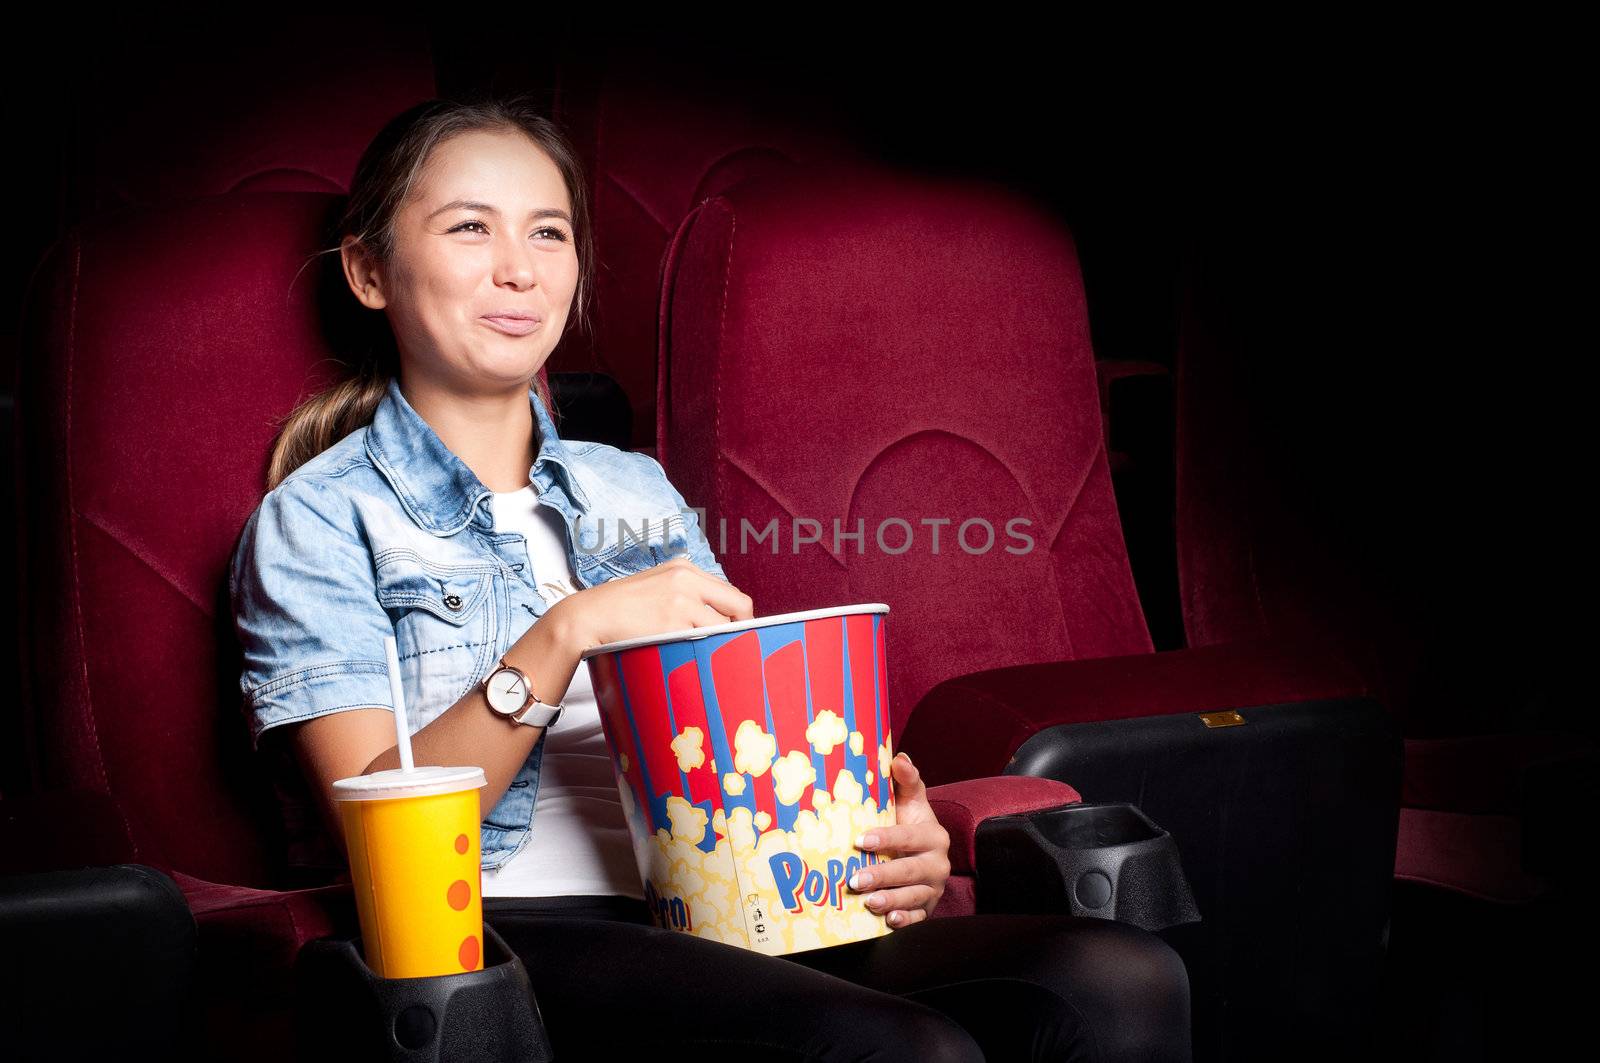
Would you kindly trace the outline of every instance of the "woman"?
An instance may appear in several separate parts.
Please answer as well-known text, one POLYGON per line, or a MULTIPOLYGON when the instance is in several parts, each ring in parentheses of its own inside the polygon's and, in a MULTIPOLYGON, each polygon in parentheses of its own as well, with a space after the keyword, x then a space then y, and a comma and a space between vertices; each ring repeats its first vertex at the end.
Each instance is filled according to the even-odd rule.
POLYGON ((898 822, 867 843, 892 855, 853 884, 897 931, 886 937, 778 958, 650 926, 582 652, 605 642, 753 617, 752 600, 727 581, 687 506, 653 459, 599 444, 561 441, 535 376, 573 316, 583 324, 595 270, 584 180, 565 138, 520 100, 471 103, 429 101, 394 119, 362 156, 340 231, 344 279, 363 306, 384 312, 395 343, 348 379, 293 412, 273 453, 268 494, 247 524, 232 567, 235 618, 246 656, 242 683, 256 745, 291 757, 321 814, 288 820, 301 859, 316 836, 341 860, 342 829, 331 794, 334 779, 399 767, 381 640, 398 638, 416 763, 481 765, 488 778, 482 835, 484 915, 524 960, 558 1056, 575 1059, 637 1051, 658 1059, 711 1046, 755 1049, 764 1057, 816 1059, 1188 1059, 1188 978, 1174 953, 1156 938, 1124 924, 1062 917, 984 916, 928 921, 948 878, 948 836, 932 813, 916 769, 902 753, 892 764, 898 822), (526 673, 537 697, 520 721, 498 714, 486 699, 482 680, 502 664, 526 673), (618 518, 651 530, 645 541, 606 541, 618 518), (550 729, 539 724, 564 702, 565 710, 550 729))

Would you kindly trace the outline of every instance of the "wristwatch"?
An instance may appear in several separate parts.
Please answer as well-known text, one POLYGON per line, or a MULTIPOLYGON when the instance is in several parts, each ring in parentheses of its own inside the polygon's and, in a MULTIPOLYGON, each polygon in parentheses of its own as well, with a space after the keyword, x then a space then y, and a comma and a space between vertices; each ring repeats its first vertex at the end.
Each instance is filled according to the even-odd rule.
POLYGON ((508 663, 502 654, 498 667, 483 680, 485 696, 491 710, 515 723, 549 728, 555 724, 565 709, 560 703, 552 706, 542 702, 534 692, 531 680, 522 670, 508 663))

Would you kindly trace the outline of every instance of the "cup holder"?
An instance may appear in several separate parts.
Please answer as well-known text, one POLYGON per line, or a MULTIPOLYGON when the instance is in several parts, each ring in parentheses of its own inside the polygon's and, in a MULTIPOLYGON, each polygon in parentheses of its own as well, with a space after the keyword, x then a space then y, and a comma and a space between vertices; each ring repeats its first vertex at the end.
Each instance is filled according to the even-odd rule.
POLYGON ((977 912, 1065 913, 1127 922, 1152 931, 1201 920, 1172 836, 1131 804, 1075 804, 1028 813, 992 817, 980 823, 975 838, 977 912))
POLYGON ((449 1060, 491 1060, 512 1063, 548 1063, 554 1056, 524 966, 492 926, 484 924, 484 969, 434 977, 386 979, 375 974, 365 962, 357 937, 330 937, 309 942, 299 951, 295 966, 295 1030, 298 1060, 334 1063, 442 1063, 449 1060))

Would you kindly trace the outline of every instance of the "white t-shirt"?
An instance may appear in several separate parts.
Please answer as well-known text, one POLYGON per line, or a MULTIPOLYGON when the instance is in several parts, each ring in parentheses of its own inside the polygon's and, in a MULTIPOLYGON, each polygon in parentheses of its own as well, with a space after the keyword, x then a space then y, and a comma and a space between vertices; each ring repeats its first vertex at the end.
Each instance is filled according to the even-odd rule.
MULTIPOLYGON (((545 739, 530 838, 502 868, 482 871, 482 896, 624 895, 643 900, 644 896, 586 662, 580 664, 562 700, 565 711, 545 739)), ((578 590, 568 557, 566 525, 557 510, 539 504, 532 483, 516 492, 493 492, 493 509, 496 532, 517 531, 526 537, 533 582, 548 603, 578 590)))

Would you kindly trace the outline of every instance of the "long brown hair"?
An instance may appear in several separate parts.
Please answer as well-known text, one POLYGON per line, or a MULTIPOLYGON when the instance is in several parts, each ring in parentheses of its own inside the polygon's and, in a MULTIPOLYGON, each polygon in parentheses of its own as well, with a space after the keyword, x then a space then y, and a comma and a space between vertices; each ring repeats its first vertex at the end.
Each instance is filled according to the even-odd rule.
MULTIPOLYGON (((472 131, 521 131, 550 157, 562 175, 571 202, 579 278, 569 319, 578 331, 588 332, 594 270, 594 254, 587 184, 577 155, 561 129, 537 111, 530 97, 521 95, 506 98, 432 99, 412 107, 392 119, 365 149, 358 163, 345 205, 333 227, 333 246, 320 249, 315 257, 338 256, 344 236, 353 235, 384 266, 394 260, 396 215, 408 199, 434 147, 453 137, 472 131)), ((349 375, 302 402, 285 417, 270 457, 266 486, 269 492, 301 465, 371 421, 390 381, 399 371, 398 351, 386 321, 380 321, 359 354, 347 350, 339 354, 349 375)), ((536 395, 554 417, 554 407, 544 382, 535 378, 536 395)))

